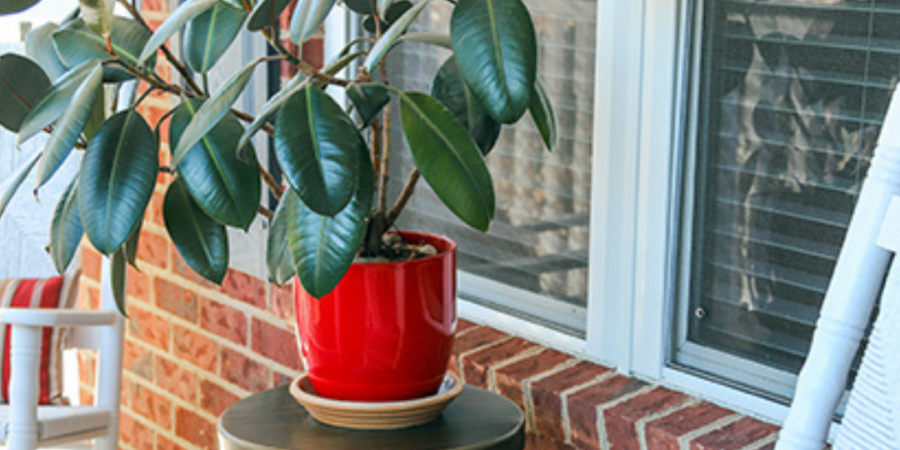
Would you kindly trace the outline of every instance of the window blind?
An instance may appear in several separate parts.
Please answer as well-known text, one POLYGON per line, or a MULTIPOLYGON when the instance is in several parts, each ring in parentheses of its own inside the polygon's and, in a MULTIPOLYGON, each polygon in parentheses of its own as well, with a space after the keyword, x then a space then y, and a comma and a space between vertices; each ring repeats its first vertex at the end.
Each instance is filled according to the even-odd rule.
MULTIPOLYGON (((487 234, 471 230, 448 211, 425 183, 420 182, 415 195, 400 220, 401 227, 445 234, 458 242, 459 270, 494 281, 510 288, 504 307, 508 311, 530 315, 537 319, 549 317, 540 311, 545 306, 568 318, 557 324, 577 334, 583 332, 587 292, 588 228, 593 112, 596 21, 596 0, 525 0, 534 18, 539 44, 538 72, 544 81, 557 115, 560 137, 554 152, 547 152, 533 123, 527 115, 515 126, 505 126, 496 145, 486 160, 493 179, 497 202, 496 216, 487 234), (521 297, 539 296, 530 312, 525 311, 521 297)), ((392 52, 388 61, 390 81, 403 88, 428 92, 431 88, 433 76, 450 54, 436 51, 434 47, 407 42, 392 52)), ((395 132, 391 177, 394 194, 399 191, 412 167, 410 154, 395 132)), ((445 28, 451 10, 443 4, 432 3, 413 26, 414 30, 448 32, 445 28)), ((468 292, 462 285, 460 291, 478 301, 489 301, 476 292, 468 292)), ((399 126, 399 118, 392 125, 399 126)))
POLYGON ((900 74, 900 1, 828 0, 706 0, 703 4, 697 74, 696 176, 684 183, 693 208, 686 212, 692 219, 683 249, 689 256, 687 340, 796 374, 804 361, 822 300, 873 150, 892 89, 900 74))

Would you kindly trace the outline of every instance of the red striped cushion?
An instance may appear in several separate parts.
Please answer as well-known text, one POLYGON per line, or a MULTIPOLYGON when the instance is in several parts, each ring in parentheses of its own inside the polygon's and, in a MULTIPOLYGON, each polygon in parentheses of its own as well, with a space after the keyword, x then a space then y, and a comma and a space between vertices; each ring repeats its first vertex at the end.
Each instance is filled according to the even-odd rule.
MULTIPOLYGON (((8 279, 0 280, 0 308, 70 308, 74 306, 77 295, 77 285, 80 271, 76 270, 63 276, 35 279, 8 279)), ((45 328, 42 343, 40 363, 40 388, 39 405, 66 403, 62 395, 62 353, 66 330, 58 328, 45 328)), ((9 396, 10 360, 10 346, 11 326, 0 326, 0 347, 2 354, 0 361, 0 403, 7 403, 9 396)))

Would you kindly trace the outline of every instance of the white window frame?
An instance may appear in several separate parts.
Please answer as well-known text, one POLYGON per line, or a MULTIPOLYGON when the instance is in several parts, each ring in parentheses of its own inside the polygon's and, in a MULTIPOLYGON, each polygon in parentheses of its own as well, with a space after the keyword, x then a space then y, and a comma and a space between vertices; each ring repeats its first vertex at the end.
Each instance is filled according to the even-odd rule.
MULTIPOLYGON (((688 71, 693 14, 692 0, 598 0, 597 19, 589 276, 586 337, 580 338, 462 298, 457 303, 460 317, 488 325, 616 369, 621 373, 669 387, 775 423, 782 423, 788 412, 785 405, 698 375, 693 372, 668 365, 677 312, 674 304, 680 215, 680 189, 681 150, 690 120, 686 115, 688 71)), ((460 274, 460 292, 476 292, 489 299, 503 296, 504 291, 473 276, 460 274)), ((343 31, 339 37, 326 33, 326 48, 339 48, 346 36, 343 31)))

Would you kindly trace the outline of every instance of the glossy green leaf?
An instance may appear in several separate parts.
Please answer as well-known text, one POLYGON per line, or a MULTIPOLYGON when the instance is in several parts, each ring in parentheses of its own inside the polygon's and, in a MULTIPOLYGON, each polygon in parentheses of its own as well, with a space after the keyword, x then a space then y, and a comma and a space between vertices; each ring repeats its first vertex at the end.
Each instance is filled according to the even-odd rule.
POLYGON ((378 13, 379 17, 387 17, 387 13, 389 8, 395 0, 376 0, 376 6, 378 13))
POLYGON ((501 125, 494 120, 483 106, 475 98, 462 79, 458 66, 454 57, 450 57, 442 66, 435 76, 432 87, 432 96, 448 108, 467 130, 483 154, 487 155, 493 147, 500 135, 501 125))
MULTIPOLYGON (((267 238, 267 267, 270 280, 281 286, 295 275, 295 271, 287 238, 288 216, 295 214, 292 208, 301 202, 298 201, 280 201, 274 213, 274 216, 270 223, 267 238)), ((297 195, 289 192, 288 194, 296 196, 297 195)))
POLYGON ((57 271, 62 274, 69 265, 75 253, 80 246, 84 232, 77 201, 77 177, 69 185, 59 200, 55 209, 51 223, 49 248, 51 258, 57 271))
POLYGON ((322 216, 309 209, 292 189, 288 189, 282 201, 289 202, 287 233, 291 255, 298 278, 305 289, 316 298, 320 298, 329 293, 337 285, 351 265, 365 237, 369 212, 371 207, 374 184, 374 171, 364 147, 360 146, 358 157, 361 161, 356 191, 350 204, 334 217, 322 216))
POLYGON ((159 164, 155 138, 151 129, 140 115, 133 108, 118 113, 107 120, 89 144, 82 161, 79 179, 78 201, 84 227, 91 242, 99 252, 109 255, 121 246, 141 220, 154 188, 159 164))
POLYGON ((3 190, 0 194, 0 216, 1 218, 7 206, 26 178, 43 154, 36 151, 24 164, 17 169, 15 173, 1 184, 3 190))
POLYGON ((163 207, 163 214, 167 230, 170 237, 183 258, 193 270, 205 278, 218 284, 222 282, 228 267, 229 253, 227 232, 225 226, 217 222, 205 214, 194 201, 189 194, 184 184, 177 180, 170 185, 165 197, 163 207))
POLYGON ((292 0, 259 0, 254 7, 250 15, 247 26, 250 31, 257 31, 262 29, 268 25, 277 23, 279 16, 292 0))
MULTIPOLYGON (((234 150, 234 144, 244 130, 235 115, 229 113, 219 121, 177 165, 178 171, 189 192, 206 215, 224 224, 247 229, 255 217, 260 204, 261 189, 259 168, 255 157, 243 161, 234 150)), ((170 142, 177 144, 189 122, 194 118, 203 103, 201 99, 187 99, 177 109, 171 120, 170 129, 170 142)), ((252 145, 247 154, 253 155, 252 145)))
POLYGON ((242 159, 247 159, 248 155, 243 151, 248 145, 253 136, 272 118, 289 98, 292 95, 302 89, 308 84, 308 80, 304 74, 299 72, 279 91, 270 98, 263 106, 252 122, 248 125, 238 141, 237 149, 242 159))
POLYGON ((390 101, 390 97, 387 89, 382 85, 378 83, 355 83, 347 87, 346 92, 348 97, 350 98, 359 114, 364 126, 368 126, 372 121, 390 101))
POLYGON ((536 76, 537 50, 535 31, 530 14, 521 0, 459 0, 451 17, 451 35, 454 51, 463 77, 475 95, 496 120, 502 123, 512 123, 518 120, 529 107, 536 76))
POLYGON ((172 165, 177 166, 189 150, 193 149, 208 132, 229 112, 233 104, 241 94, 252 76, 254 68, 262 61, 258 59, 231 75, 215 93, 199 108, 191 121, 187 126, 174 148, 172 165))
POLYGON ((342 55, 338 58, 325 65, 322 69, 322 72, 331 75, 335 75, 355 60, 366 54, 364 51, 357 51, 342 55))
POLYGON ((113 26, 113 11, 115 4, 115 0, 79 0, 81 16, 88 27, 90 29, 100 36, 106 36, 110 34, 113 26))
POLYGON ((364 67, 368 70, 369 73, 373 73, 379 63, 389 50, 399 39, 412 23, 418 16, 429 2, 429 0, 422 0, 408 10, 388 29, 371 49, 364 63, 364 67))
POLYGON ((124 249, 120 248, 113 253, 110 258, 110 286, 115 303, 119 311, 124 316, 128 318, 126 304, 127 267, 127 257, 124 249))
POLYGON ((239 33, 248 14, 244 9, 235 9, 225 4, 220 3, 187 22, 183 38, 182 46, 185 61, 192 70, 201 73, 206 73, 213 67, 225 53, 234 41, 239 33))
POLYGON ((42 69, 34 62, 28 58, 12 53, 7 53, 0 56, 0 106, 0 125, 13 132, 18 132, 25 118, 38 102, 51 85, 50 81, 42 69))
POLYGON ((138 64, 143 64, 149 58, 155 54, 158 49, 190 20, 219 4, 219 0, 190 0, 179 5, 154 32, 140 53, 138 60, 138 64))
MULTIPOLYGON (((53 39, 62 62, 68 67, 75 67, 89 60, 107 60, 111 58, 107 50, 107 44, 103 38, 88 28, 82 19, 76 19, 59 28, 53 35, 53 39)), ((138 57, 151 36, 151 32, 141 25, 134 21, 117 15, 113 20, 114 26, 110 38, 114 50, 118 58, 127 65, 138 68, 138 57)), ((104 80, 109 81, 124 81, 133 77, 121 68, 106 67, 104 71, 104 80)))
POLYGON ((495 199, 492 180, 481 154, 463 126, 448 110, 435 99, 423 93, 404 93, 401 97, 401 117, 404 132, 416 166, 437 195, 461 220, 476 229, 486 231, 495 212, 495 199))
POLYGON ((19 130, 17 145, 18 146, 46 128, 62 115, 75 93, 84 82, 99 65, 97 61, 89 61, 71 70, 60 78, 46 91, 37 104, 24 119, 19 130))
POLYGON ((353 122, 333 99, 315 87, 308 86, 290 97, 283 106, 276 120, 275 131, 275 152, 285 176, 309 208, 322 215, 333 216, 346 206, 356 191, 357 173, 359 161, 359 147, 364 145, 353 122))
POLYGON ((36 183, 36 188, 43 186, 62 164, 71 152, 88 122, 94 110, 102 89, 102 67, 96 64, 94 69, 77 89, 60 117, 56 122, 52 133, 43 151, 44 157, 38 169, 36 183))
POLYGON ((137 268, 137 255, 142 227, 143 227, 143 222, 139 222, 135 229, 132 232, 128 239, 123 243, 122 248, 126 257, 127 262, 133 267, 137 268))
POLYGON ((346 7, 359 14, 368 15, 373 13, 372 2, 375 0, 344 0, 343 2, 346 7))
POLYGON ((55 50, 55 46, 51 44, 52 40, 52 35, 57 29, 57 24, 50 22, 39 27, 31 29, 25 36, 25 54, 38 63, 43 69, 52 81, 57 79, 66 72, 66 70, 55 50))
POLYGON ((2 0, 0 3, 0 15, 10 14, 22 11, 29 8, 39 2, 41 0, 2 0))
POLYGON ((551 103, 542 79, 538 77, 535 85, 535 89, 529 109, 533 120, 539 131, 548 151, 552 151, 556 144, 558 136, 558 127, 554 109, 551 103))
POLYGON ((335 3, 335 0, 299 0, 294 10, 290 26, 290 37, 293 42, 300 45, 309 39, 320 27, 335 3))
POLYGON ((441 33, 431 32, 415 32, 413 33, 408 33, 402 36, 398 41, 408 41, 428 44, 452 50, 452 41, 449 35, 441 33))
MULTIPOLYGON (((381 20, 381 32, 383 33, 387 31, 406 11, 412 7, 413 3, 407 0, 399 0, 391 4, 383 14, 379 13, 381 20)), ((363 29, 372 34, 378 34, 376 23, 374 17, 370 15, 363 20, 363 29)))
POLYGON ((83 134, 86 140, 89 141, 93 138, 106 119, 106 107, 107 105, 105 100, 106 94, 102 88, 99 92, 90 116, 84 128, 83 134))

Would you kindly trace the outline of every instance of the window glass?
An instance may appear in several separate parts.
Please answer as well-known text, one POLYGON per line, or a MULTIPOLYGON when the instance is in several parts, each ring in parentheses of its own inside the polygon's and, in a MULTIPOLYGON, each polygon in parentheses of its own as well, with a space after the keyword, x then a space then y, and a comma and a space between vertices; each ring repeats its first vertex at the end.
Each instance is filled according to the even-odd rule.
MULTIPOLYGON (((687 159, 695 162, 685 182, 691 222, 683 238, 688 275, 685 343, 695 343, 795 374, 803 363, 818 314, 850 216, 871 157, 892 88, 900 74, 900 1, 820 0, 791 1, 709 0, 704 2, 699 51, 699 70, 695 77, 697 116, 694 139, 696 152, 687 159)), ((698 367, 718 372, 724 368, 698 367)))
MULTIPOLYGON (((575 317, 564 321, 578 332, 584 329, 583 311, 587 300, 587 268, 589 229, 591 151, 593 122, 593 96, 596 0, 535 1, 525 0, 534 18, 540 46, 539 68, 557 114, 560 139, 552 153, 546 150, 531 119, 526 117, 515 126, 503 128, 499 141, 486 159, 493 178, 497 201, 497 214, 488 234, 471 230, 450 213, 424 183, 419 184, 418 191, 401 219, 401 227, 443 233, 459 243, 459 266, 461 270, 502 284, 504 293, 519 292, 523 295, 507 294, 500 296, 517 299, 508 307, 522 311, 520 298, 540 296, 529 314, 544 318, 543 307, 555 308, 560 317, 575 317)), ((429 91, 435 73, 448 56, 448 52, 436 52, 434 47, 405 42, 390 58, 389 74, 391 82, 405 89, 429 91)), ((433 3, 414 26, 419 31, 447 31, 450 8, 443 4, 433 3)), ((411 158, 401 142, 395 140, 392 178, 394 193, 398 192, 411 168, 411 158)), ((470 296, 484 300, 477 288, 470 296)), ((395 114, 394 127, 399 126, 399 117, 395 114)), ((466 296, 466 286, 460 288, 466 296)))

